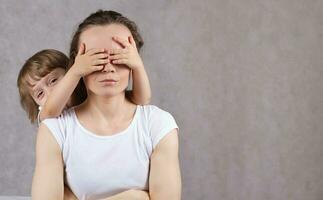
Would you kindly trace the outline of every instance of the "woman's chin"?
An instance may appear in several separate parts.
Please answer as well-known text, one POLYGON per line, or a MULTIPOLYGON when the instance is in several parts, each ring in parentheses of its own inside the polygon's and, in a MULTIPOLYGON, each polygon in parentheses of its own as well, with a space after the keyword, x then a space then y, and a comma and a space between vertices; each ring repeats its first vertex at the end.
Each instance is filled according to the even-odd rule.
POLYGON ((106 98, 114 97, 122 94, 122 92, 120 91, 98 91, 100 92, 96 92, 95 95, 98 96, 106 98))

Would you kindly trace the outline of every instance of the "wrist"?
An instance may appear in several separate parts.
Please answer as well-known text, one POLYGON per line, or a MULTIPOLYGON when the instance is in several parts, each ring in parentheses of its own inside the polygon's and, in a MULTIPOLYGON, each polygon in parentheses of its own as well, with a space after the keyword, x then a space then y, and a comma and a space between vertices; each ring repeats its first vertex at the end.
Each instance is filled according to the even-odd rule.
POLYGON ((75 78, 80 79, 82 76, 83 75, 79 72, 78 71, 76 68, 75 63, 69 70, 66 75, 68 75, 69 73, 69 75, 74 77, 75 78))
POLYGON ((142 64, 143 65, 139 65, 136 67, 132 68, 132 71, 135 72, 140 73, 145 71, 144 65, 142 64))

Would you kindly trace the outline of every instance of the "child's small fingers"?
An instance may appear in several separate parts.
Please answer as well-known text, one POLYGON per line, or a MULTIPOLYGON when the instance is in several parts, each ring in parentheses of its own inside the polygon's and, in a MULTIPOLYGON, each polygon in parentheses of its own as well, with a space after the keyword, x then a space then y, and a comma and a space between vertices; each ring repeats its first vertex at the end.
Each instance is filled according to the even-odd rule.
POLYGON ((109 51, 109 55, 120 54, 124 53, 128 53, 128 50, 126 49, 110 49, 109 51))
POLYGON ((120 59, 127 58, 127 54, 117 54, 109 56, 109 59, 113 60, 118 59, 120 59))
POLYGON ((114 36, 111 38, 120 44, 124 47, 128 47, 130 44, 128 41, 128 40, 123 39, 117 36, 114 36))
POLYGON ((95 65, 100 65, 107 64, 109 61, 109 59, 95 59, 92 64, 92 65, 97 66, 95 65))
POLYGON ((103 48, 94 48, 89 50, 85 53, 90 56, 91 56, 96 54, 105 52, 105 49, 103 48))
POLYGON ((116 60, 112 60, 111 62, 114 64, 127 64, 127 59, 120 59, 116 60))
POLYGON ((94 70, 95 68, 95 71, 99 71, 103 70, 104 66, 105 65, 99 65, 95 66, 94 70))
POLYGON ((109 57, 110 56, 106 53, 97 53, 99 54, 94 54, 93 57, 95 59, 101 59, 109 57))

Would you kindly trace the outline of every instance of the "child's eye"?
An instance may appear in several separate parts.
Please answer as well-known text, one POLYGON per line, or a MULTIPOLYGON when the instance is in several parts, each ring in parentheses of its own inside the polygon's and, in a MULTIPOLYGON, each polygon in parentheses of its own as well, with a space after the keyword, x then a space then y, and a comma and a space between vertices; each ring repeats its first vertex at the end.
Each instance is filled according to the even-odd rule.
POLYGON ((38 100, 39 99, 42 98, 43 94, 43 91, 39 91, 41 92, 38 92, 36 96, 38 100))
POLYGON ((51 79, 50 84, 53 84, 57 82, 57 78, 53 79, 51 79))

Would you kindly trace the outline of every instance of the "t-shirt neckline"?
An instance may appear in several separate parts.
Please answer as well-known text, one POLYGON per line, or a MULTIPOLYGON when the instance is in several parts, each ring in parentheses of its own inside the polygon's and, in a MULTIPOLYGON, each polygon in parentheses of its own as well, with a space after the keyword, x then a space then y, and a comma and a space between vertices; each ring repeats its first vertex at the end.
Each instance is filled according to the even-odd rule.
POLYGON ((74 106, 72 109, 72 113, 73 117, 77 124, 77 126, 79 126, 84 133, 93 137, 101 139, 110 139, 114 138, 119 137, 127 133, 129 129, 131 129, 134 125, 137 118, 138 113, 139 109, 139 105, 136 105, 135 113, 131 122, 126 129, 123 130, 117 133, 115 133, 112 135, 107 135, 105 136, 99 135, 89 130, 82 125, 78 119, 76 114, 74 106))

